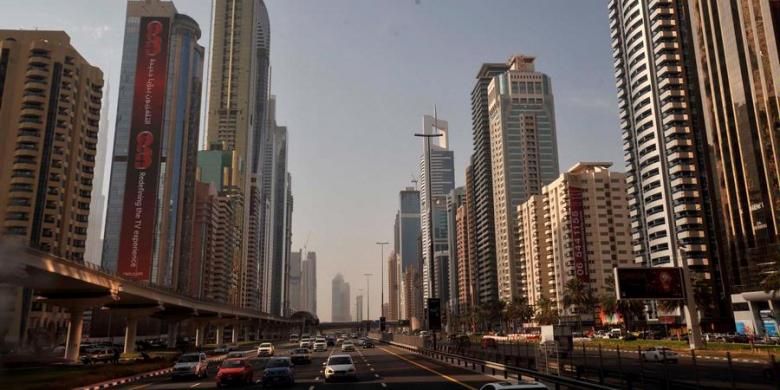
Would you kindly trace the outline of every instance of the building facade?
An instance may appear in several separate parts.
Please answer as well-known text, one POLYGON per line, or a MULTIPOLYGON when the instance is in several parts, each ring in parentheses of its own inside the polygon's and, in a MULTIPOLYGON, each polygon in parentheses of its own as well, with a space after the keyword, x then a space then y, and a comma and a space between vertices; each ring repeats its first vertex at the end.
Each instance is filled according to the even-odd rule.
MULTIPOLYGON (((4 253, 14 245, 27 246, 71 260, 84 261, 97 150, 103 83, 102 71, 85 60, 71 44, 69 35, 60 31, 0 30, 0 124, 0 151, 0 214, 3 219, 2 232, 4 253)), ((29 289, 1 286, 0 292, 4 306, 0 314, 0 340, 10 344, 23 343, 32 328, 61 329, 67 315, 62 309, 32 303, 33 292, 29 289)))
POLYGON ((302 309, 316 315, 317 313, 317 288, 316 265, 316 253, 312 251, 308 251, 305 258, 302 263, 302 273, 301 277, 302 291, 302 309))
MULTIPOLYGON (((685 1, 637 1, 611 0, 608 5, 614 63, 628 184, 629 206, 631 211, 633 248, 636 262, 649 267, 689 267, 691 276, 706 296, 720 297, 701 309, 703 324, 723 323, 726 313, 720 306, 725 300, 722 266, 716 231, 714 185, 706 139, 691 30, 690 15, 685 1)), ((651 309, 650 320, 664 315, 680 320, 680 313, 660 313, 651 309)))
POLYGON ((498 294, 499 299, 507 301, 523 297, 522 264, 515 252, 515 213, 518 206, 532 195, 541 193, 541 188, 555 179, 559 172, 553 94, 549 76, 535 71, 533 57, 518 55, 510 58, 508 62, 509 68, 506 72, 496 75, 488 85, 488 106, 491 137, 491 162, 493 178, 493 196, 498 294))
POLYGON ((339 273, 332 279, 332 309, 331 320, 334 322, 346 322, 351 321, 351 299, 349 283, 345 282, 343 276, 339 273))
POLYGON ((463 186, 452 189, 448 195, 447 200, 448 256, 449 261, 448 266, 447 284, 448 294, 447 309, 453 313, 459 313, 459 295, 460 297, 459 280, 460 277, 458 263, 460 261, 459 256, 457 237, 457 213, 459 208, 465 206, 465 190, 463 186))
POLYGON ((355 298, 355 321, 359 322, 364 320, 363 311, 363 296, 358 294, 355 298))
POLYGON ((129 278, 148 281, 182 291, 188 290, 188 265, 194 201, 204 50, 197 42, 200 36, 199 25, 191 18, 177 12, 173 3, 157 1, 128 1, 120 81, 118 106, 102 262, 102 266, 129 278), (148 50, 150 40, 160 44, 160 51, 148 50))
POLYGON ((420 192, 413 188, 408 187, 399 193, 399 253, 399 270, 401 277, 399 300, 401 319, 410 319, 413 312, 412 308, 422 303, 422 294, 418 297, 411 293, 413 286, 411 281, 418 279, 411 276, 422 268, 420 241, 421 230, 420 209, 420 192), (412 300, 419 300, 419 302, 412 302, 412 300))
POLYGON ((385 313, 386 319, 389 321, 395 321, 399 319, 400 296, 399 295, 400 282, 399 273, 399 256, 393 251, 387 259, 388 289, 388 299, 387 303, 388 309, 385 313))
POLYGON ((289 288, 289 306, 292 313, 303 309, 302 292, 302 250, 295 252, 291 252, 289 266, 289 280, 288 284, 289 288))

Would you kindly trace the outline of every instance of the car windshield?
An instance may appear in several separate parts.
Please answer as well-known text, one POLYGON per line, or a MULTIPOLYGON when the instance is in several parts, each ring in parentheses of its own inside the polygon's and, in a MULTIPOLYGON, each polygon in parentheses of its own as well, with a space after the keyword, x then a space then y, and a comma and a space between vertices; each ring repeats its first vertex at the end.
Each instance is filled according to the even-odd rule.
POLYGON ((287 367, 290 365, 288 361, 283 359, 272 359, 267 363, 266 368, 272 368, 287 367))
POLYGON ((299 349, 294 350, 294 353, 301 354, 309 353, 308 352, 308 350, 303 348, 299 349))
POLYGON ((270 348, 272 345, 269 343, 264 343, 260 345, 260 348, 270 348))
POLYGON ((221 367, 224 368, 236 368, 244 366, 244 364, 243 360, 239 360, 238 359, 234 360, 226 360, 222 363, 221 367))
POLYGON ((199 360, 199 355, 183 355, 179 358, 178 362, 181 363, 185 363, 198 362, 199 360))
POLYGON ((328 362, 328 365, 345 365, 352 364, 352 359, 346 356, 341 356, 339 357, 331 357, 328 362))

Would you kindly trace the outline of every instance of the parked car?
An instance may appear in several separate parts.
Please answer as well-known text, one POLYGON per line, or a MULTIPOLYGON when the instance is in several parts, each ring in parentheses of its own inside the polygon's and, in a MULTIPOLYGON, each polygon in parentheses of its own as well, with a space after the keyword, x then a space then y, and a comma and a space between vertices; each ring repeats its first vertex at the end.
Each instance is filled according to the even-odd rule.
POLYGON ((248 385, 253 383, 253 369, 250 363, 245 358, 231 358, 223 361, 219 368, 216 378, 216 384, 217 388, 232 384, 243 384, 248 385))
POLYGON ((268 361, 263 372, 262 383, 263 386, 280 385, 278 384, 291 385, 295 384, 294 373, 294 365, 289 357, 276 357, 268 360, 268 361))
POLYGON ((344 352, 353 352, 355 351, 355 347, 352 341, 344 341, 341 346, 341 351, 344 352))
POLYGON ((304 348, 297 348, 292 351, 290 356, 290 360, 295 364, 307 363, 311 363, 311 358, 309 350, 304 348))
POLYGON ((679 358, 679 354, 666 347, 651 347, 646 349, 641 352, 641 357, 643 361, 658 361, 662 362, 667 361, 677 363, 679 358))
POLYGON ((172 376, 173 380, 182 377, 196 376, 202 378, 208 376, 208 361, 206 355, 203 353, 190 353, 181 355, 173 367, 172 376))
POLYGON ((257 355, 258 357, 262 357, 267 356, 265 357, 273 356, 275 351, 274 345, 271 343, 261 343, 257 350, 257 355))
POLYGON ((550 388, 540 382, 532 381, 521 381, 521 382, 514 384, 510 382, 498 382, 486 384, 481 387, 480 390, 546 390, 550 388))
POLYGON ((326 362, 323 363, 325 380, 327 383, 337 379, 356 379, 356 371, 354 363, 350 355, 341 354, 339 355, 331 355, 326 362))

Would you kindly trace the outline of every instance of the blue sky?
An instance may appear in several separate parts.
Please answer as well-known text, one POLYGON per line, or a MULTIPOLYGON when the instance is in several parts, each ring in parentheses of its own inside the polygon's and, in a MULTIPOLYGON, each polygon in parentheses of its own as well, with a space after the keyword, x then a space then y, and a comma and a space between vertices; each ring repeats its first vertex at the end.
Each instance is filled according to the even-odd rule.
MULTIPOLYGON (((398 193, 416 175, 422 144, 412 134, 421 128, 422 116, 437 106, 439 116, 449 121, 451 147, 455 153, 457 185, 464 184, 464 170, 472 150, 470 95, 481 62, 504 62, 512 53, 537 56, 536 69, 551 76, 554 91, 561 170, 583 160, 614 161, 616 170, 623 167, 606 6, 606 1, 521 0, 267 0, 271 24, 272 93, 276 95, 278 124, 288 126, 295 206, 293 222, 293 249, 301 248, 308 238, 308 248, 318 253, 318 316, 327 321, 330 317, 332 277, 340 271, 351 284, 354 297, 357 288, 365 288, 364 272, 375 273, 371 287, 371 313, 379 312, 379 250, 375 241, 392 241, 393 218, 398 205, 398 193)), ((104 70, 112 85, 112 105, 116 103, 125 7, 122 0, 15 1, 0 0, 14 5, 2 7, 0 28, 62 29, 71 35, 73 45, 91 62, 104 70)), ((204 33, 200 43, 208 47, 210 3, 204 0, 176 0, 176 8, 198 20, 204 33)), ((110 109, 113 129, 115 106, 110 109)))

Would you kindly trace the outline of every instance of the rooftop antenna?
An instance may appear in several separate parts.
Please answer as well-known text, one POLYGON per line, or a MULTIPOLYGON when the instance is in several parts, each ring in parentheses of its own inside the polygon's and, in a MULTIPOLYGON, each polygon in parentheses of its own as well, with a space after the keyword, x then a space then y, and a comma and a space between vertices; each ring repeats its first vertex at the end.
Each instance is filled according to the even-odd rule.
POLYGON ((414 185, 414 188, 417 192, 418 188, 418 181, 413 172, 411 175, 411 181, 414 185))

